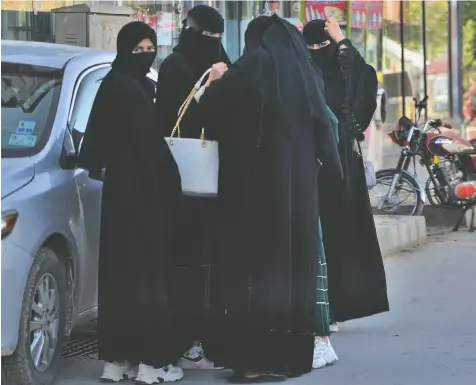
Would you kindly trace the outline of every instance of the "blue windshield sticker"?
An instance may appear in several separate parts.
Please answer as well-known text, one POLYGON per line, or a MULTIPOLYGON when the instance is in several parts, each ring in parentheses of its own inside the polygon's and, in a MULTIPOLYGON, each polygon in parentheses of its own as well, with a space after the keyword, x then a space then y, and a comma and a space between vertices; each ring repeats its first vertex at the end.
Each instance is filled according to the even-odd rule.
POLYGON ((21 120, 18 124, 18 125, 16 129, 16 134, 27 135, 33 135, 36 124, 36 121, 30 120, 21 120))
POLYGON ((10 137, 9 141, 9 145, 13 146, 30 147, 34 147, 36 143, 37 137, 36 135, 25 135, 21 134, 21 135, 16 134, 12 134, 10 137))

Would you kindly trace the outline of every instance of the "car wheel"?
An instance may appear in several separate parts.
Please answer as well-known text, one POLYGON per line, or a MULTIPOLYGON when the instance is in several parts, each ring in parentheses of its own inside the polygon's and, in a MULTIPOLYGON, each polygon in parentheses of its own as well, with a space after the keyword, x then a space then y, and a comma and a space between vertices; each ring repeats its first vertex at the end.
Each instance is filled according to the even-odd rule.
POLYGON ((67 296, 66 271, 55 252, 48 248, 44 247, 39 250, 36 256, 29 275, 23 301, 17 348, 12 356, 2 357, 2 366, 8 385, 47 385, 51 384, 59 368, 62 350, 66 315, 66 300, 67 296))

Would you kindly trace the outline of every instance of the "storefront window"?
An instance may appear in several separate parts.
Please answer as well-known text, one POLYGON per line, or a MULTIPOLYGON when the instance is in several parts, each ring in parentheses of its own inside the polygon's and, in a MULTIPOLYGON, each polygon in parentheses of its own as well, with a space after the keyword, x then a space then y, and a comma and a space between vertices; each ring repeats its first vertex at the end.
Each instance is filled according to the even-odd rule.
POLYGON ((394 127, 399 118, 403 114, 402 59, 401 25, 400 20, 400 1, 383 1, 383 16, 381 37, 382 41, 382 47, 381 70, 383 74, 383 86, 387 92, 388 98, 387 127, 394 127))
POLYGON ((448 1, 432 1, 430 2, 425 2, 426 12, 426 60, 427 82, 427 93, 429 97, 428 104, 428 116, 432 118, 448 118, 450 115, 450 86, 449 75, 450 69, 448 51, 448 26, 449 14, 448 1))
POLYGON ((424 54, 423 29, 422 21, 423 17, 422 1, 410 1, 408 2, 403 2, 403 43, 404 47, 403 54, 404 60, 403 64, 404 94, 404 113, 410 117, 414 117, 414 113, 413 98, 422 99, 425 94, 424 65, 425 67, 424 54))
POLYGON ((239 27, 239 18, 240 12, 237 10, 241 2, 229 1, 157 1, 122 1, 122 5, 132 6, 136 10, 135 19, 137 20, 144 21, 156 30, 158 39, 157 69, 163 60, 173 51, 173 47, 177 45, 182 27, 182 22, 186 17, 189 10, 198 5, 208 5, 214 7, 221 13, 225 20, 225 29, 222 40, 223 44, 229 55, 231 60, 235 60, 239 55, 238 45, 239 27))
POLYGON ((460 4, 461 10, 462 26, 463 54, 462 63, 463 71, 462 75, 463 101, 463 111, 465 122, 466 130, 465 134, 470 138, 476 138, 476 50, 476 2, 472 1, 462 1, 460 4))
MULTIPOLYGON (((350 4, 350 19, 349 21, 351 25, 350 34, 350 39, 354 47, 357 48, 364 57, 366 56, 366 39, 367 33, 366 29, 367 25, 367 1, 352 1, 350 4)), ((346 8, 346 16, 348 15, 346 8)))

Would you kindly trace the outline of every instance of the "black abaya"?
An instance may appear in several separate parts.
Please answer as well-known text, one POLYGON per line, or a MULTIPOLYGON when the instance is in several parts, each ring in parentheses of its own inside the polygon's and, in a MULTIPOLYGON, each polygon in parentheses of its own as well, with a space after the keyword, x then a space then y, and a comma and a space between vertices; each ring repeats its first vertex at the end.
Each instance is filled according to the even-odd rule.
MULTIPOLYGON (((190 345, 194 339, 201 339, 203 327, 207 320, 210 298, 210 282, 214 267, 215 243, 213 236, 214 217, 217 203, 216 199, 181 196, 179 205, 176 206, 173 220, 177 227, 170 244, 172 286, 170 292, 170 297, 174 312, 183 315, 177 321, 190 336, 190 345)), ((156 97, 156 111, 161 129, 169 136, 176 123, 179 109, 202 74, 215 63, 222 61, 229 63, 220 39, 203 35, 203 31, 222 34, 224 26, 223 18, 216 10, 208 6, 200 5, 189 11, 178 45, 174 48, 174 52, 166 58, 160 67, 156 97)), ((201 130, 205 123, 198 105, 193 99, 181 123, 180 129, 182 137, 193 138, 200 138, 201 130)), ((212 139, 210 133, 206 131, 207 138, 212 139)), ((205 352, 209 351, 205 345, 205 352)))
POLYGON ((224 342, 222 349, 214 358, 217 364, 235 369, 235 374, 241 370, 250 370, 260 373, 290 374, 297 375, 311 371, 315 324, 314 318, 318 233, 317 178, 321 161, 339 169, 336 145, 326 113, 324 98, 319 88, 319 74, 310 60, 306 47, 295 27, 275 16, 252 21, 244 39, 255 42, 221 79, 211 83, 200 100, 201 111, 210 121, 211 134, 218 139, 220 156, 219 187, 219 212, 217 273, 212 281, 211 310, 215 320, 210 325, 210 335, 224 342), (258 34, 258 39, 251 39, 248 32, 258 34))
MULTIPOLYGON (((344 172, 343 201, 335 201, 336 196, 322 196, 321 204, 327 206, 323 213, 323 229, 329 268, 329 301, 333 317, 337 322, 374 315, 389 310, 385 272, 367 187, 363 159, 357 147, 356 139, 346 123, 344 108, 336 108, 334 101, 331 107, 339 120, 339 152, 344 172), (348 242, 342 242, 343 224, 348 238, 348 242)), ((347 91, 351 93, 348 102, 360 127, 364 130, 368 127, 375 111, 376 103, 377 80, 375 70, 366 64, 356 49, 351 46, 338 57, 349 83, 347 91)), ((325 78, 327 92, 331 93, 334 87, 331 80, 325 78)))
MULTIPOLYGON (((377 77, 374 69, 368 65, 352 45, 343 50, 338 57, 335 43, 332 43, 327 47, 311 51, 313 58, 321 69, 324 77, 326 102, 339 120, 339 153, 344 174, 343 184, 324 164, 320 178, 320 195, 321 217, 328 268, 329 302, 334 321, 342 321, 369 316, 389 310, 385 273, 367 188, 363 160, 357 148, 356 136, 362 136, 354 130, 357 125, 362 133, 369 125, 376 107, 377 77), (354 125, 347 124, 355 118, 354 125)), ((304 37, 309 45, 321 43, 329 39, 324 29, 325 21, 315 20, 304 26, 304 37)))
POLYGON ((155 44, 155 32, 143 23, 134 22, 125 26, 118 35, 118 54, 111 70, 102 81, 95 99, 86 131, 80 156, 80 165, 89 170, 92 175, 97 175, 105 168, 102 197, 99 267, 98 328, 99 358, 108 361, 127 361, 160 367, 176 362, 187 345, 173 327, 174 323, 167 299, 167 230, 169 225, 167 208, 173 205, 180 193, 180 178, 177 167, 157 126, 153 102, 145 81, 145 77, 156 53, 131 54, 135 45, 145 38, 150 38, 155 44))

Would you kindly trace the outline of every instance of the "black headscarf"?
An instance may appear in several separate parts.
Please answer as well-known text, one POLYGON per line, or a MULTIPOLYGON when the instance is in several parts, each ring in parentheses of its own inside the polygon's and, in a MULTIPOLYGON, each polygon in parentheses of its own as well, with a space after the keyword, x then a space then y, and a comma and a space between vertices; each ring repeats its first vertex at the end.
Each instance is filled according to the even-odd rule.
POLYGON ((326 41, 330 41, 330 44, 319 49, 311 49, 310 51, 313 59, 323 71, 334 70, 339 71, 339 65, 336 53, 336 44, 325 31, 325 20, 312 20, 303 28, 303 35, 308 45, 320 44, 326 41))
POLYGON ((117 70, 137 78, 145 77, 149 71, 156 57, 157 43, 157 39, 155 31, 145 23, 137 21, 126 24, 120 31, 117 38, 117 55, 112 65, 113 70, 117 70), (144 39, 150 39, 155 48, 154 52, 132 53, 133 49, 144 39))
POLYGON ((220 38, 207 36, 207 33, 215 34, 224 32, 224 20, 220 13, 214 8, 204 5, 198 5, 191 9, 183 23, 183 28, 179 40, 179 44, 174 50, 183 54, 191 66, 195 75, 199 77, 214 64, 220 62, 231 63, 225 51, 220 38))
POLYGON ((242 68, 252 84, 258 89, 266 104, 274 106, 274 113, 278 115, 281 122, 287 127, 289 135, 294 135, 293 129, 303 116, 310 116, 315 123, 316 129, 316 145, 319 156, 331 163, 341 171, 339 159, 326 109, 326 104, 323 92, 323 83, 319 72, 312 60, 308 49, 302 36, 296 27, 278 16, 274 15, 270 17, 261 16, 251 21, 245 34, 245 48, 246 52, 236 63, 237 67, 242 68))

